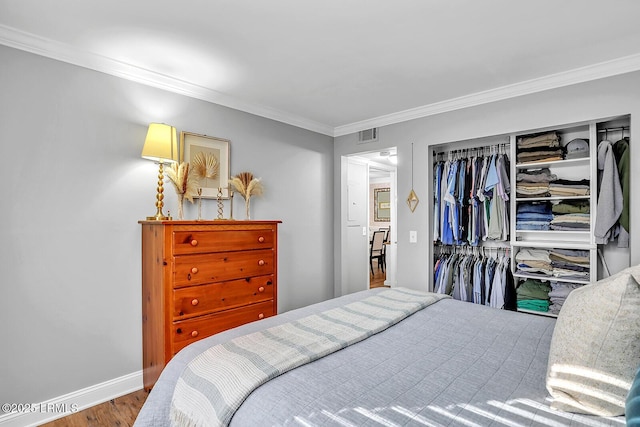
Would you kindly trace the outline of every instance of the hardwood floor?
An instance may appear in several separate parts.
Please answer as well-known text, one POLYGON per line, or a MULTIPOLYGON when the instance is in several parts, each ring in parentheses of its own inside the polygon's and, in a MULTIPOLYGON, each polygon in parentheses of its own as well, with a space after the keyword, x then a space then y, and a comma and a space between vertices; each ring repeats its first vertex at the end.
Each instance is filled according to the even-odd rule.
POLYGON ((45 427, 128 427, 132 426, 142 406, 146 400, 148 393, 143 390, 139 390, 130 394, 119 397, 76 413, 53 421, 42 425, 45 427))
POLYGON ((377 268, 374 262, 374 277, 369 274, 370 280, 370 288, 383 287, 385 287, 384 282, 386 279, 386 274, 382 272, 382 269, 377 268))
MULTIPOLYGON (((146 400, 148 393, 142 389, 133 393, 113 399, 109 401, 84 410, 79 412, 42 425, 41 427, 128 427, 132 426, 142 406, 146 400)), ((383 272, 374 265, 374 276, 370 276, 370 288, 383 287, 386 276, 383 272)))

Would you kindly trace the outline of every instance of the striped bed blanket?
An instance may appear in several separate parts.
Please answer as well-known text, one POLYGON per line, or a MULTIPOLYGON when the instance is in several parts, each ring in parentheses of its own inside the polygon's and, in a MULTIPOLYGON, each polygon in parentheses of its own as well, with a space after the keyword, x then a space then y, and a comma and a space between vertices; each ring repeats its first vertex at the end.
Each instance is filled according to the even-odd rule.
POLYGON ((171 404, 170 414, 173 425, 189 427, 204 426, 227 426, 235 412, 250 393, 264 383, 290 370, 323 357, 382 331, 420 310, 448 296, 439 294, 421 292, 403 288, 393 288, 362 300, 294 321, 236 338, 208 349, 192 360, 185 368, 177 382, 171 404))

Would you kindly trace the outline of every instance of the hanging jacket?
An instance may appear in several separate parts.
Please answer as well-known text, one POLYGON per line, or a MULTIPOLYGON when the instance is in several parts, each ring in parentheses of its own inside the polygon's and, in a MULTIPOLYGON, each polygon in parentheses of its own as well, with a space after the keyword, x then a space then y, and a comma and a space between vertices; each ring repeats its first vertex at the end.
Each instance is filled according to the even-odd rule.
POLYGON ((621 187, 615 158, 611 141, 603 140, 598 144, 598 167, 600 184, 598 197, 596 221, 594 233, 597 244, 606 244, 615 237, 615 226, 623 209, 623 196, 621 187))
POLYGON ((618 238, 618 247, 629 247, 629 228, 630 224, 629 211, 630 160, 628 147, 629 147, 629 137, 624 137, 613 145, 613 148, 617 164, 619 177, 623 196, 623 209, 619 221, 621 227, 620 234, 618 238))

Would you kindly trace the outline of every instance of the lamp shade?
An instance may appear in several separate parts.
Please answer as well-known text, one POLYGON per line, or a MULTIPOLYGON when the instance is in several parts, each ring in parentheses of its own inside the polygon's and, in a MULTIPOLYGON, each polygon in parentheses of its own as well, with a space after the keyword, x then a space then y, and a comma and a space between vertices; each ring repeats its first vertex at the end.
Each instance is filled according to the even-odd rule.
POLYGON ((150 123, 142 152, 142 157, 147 159, 156 161, 161 163, 166 162, 174 162, 178 161, 178 146, 175 127, 159 123, 150 123))

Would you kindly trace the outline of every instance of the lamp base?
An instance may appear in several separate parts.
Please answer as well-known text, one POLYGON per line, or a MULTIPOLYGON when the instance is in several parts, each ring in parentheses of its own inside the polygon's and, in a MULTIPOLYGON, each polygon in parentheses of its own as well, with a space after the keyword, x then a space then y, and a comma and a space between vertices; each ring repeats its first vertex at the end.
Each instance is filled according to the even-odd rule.
POLYGON ((172 220, 171 216, 165 216, 162 210, 164 205, 163 200, 164 197, 163 192, 164 192, 163 183, 164 179, 163 164, 161 160, 159 163, 158 181, 157 184, 156 205, 157 211, 155 216, 151 216, 147 217, 147 221, 153 221, 172 220))
POLYGON ((156 216, 152 216, 146 217, 147 221, 156 221, 171 220, 172 218, 168 216, 160 215, 154 215, 156 216))

